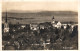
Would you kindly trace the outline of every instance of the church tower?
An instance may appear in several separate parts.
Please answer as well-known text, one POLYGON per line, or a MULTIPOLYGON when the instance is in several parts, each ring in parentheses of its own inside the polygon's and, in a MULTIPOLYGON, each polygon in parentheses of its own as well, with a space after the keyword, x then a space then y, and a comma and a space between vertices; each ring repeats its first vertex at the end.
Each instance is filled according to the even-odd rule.
POLYGON ((4 33, 9 32, 9 25, 7 21, 7 10, 6 12, 5 20, 4 27, 4 33))
POLYGON ((54 15, 52 19, 52 24, 56 23, 55 22, 54 15))

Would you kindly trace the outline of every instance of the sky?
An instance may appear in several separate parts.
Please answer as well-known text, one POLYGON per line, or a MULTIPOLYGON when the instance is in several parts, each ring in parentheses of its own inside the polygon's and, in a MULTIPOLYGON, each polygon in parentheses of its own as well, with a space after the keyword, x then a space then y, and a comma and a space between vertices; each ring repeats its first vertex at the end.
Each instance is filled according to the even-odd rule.
POLYGON ((42 11, 40 10, 45 11, 45 10, 48 11, 73 11, 78 12, 78 0, 55 0, 51 1, 45 0, 47 1, 27 1, 23 2, 25 1, 20 2, 16 1, 17 2, 2 2, 2 11, 6 11, 6 8, 8 11, 15 10, 28 11, 42 11))

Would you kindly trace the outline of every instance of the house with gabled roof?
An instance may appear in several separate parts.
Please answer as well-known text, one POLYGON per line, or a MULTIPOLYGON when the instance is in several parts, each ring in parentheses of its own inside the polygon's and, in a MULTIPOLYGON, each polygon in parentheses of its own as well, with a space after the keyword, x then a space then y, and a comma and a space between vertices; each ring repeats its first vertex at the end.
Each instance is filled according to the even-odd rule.
POLYGON ((39 23, 31 23, 30 25, 30 29, 33 30, 38 30, 39 29, 38 24, 39 23))

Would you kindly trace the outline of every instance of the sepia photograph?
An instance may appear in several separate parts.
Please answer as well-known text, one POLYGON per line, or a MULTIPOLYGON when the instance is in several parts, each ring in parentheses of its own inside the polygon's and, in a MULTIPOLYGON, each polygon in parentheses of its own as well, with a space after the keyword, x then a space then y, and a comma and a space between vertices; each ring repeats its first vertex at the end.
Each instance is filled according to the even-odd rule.
POLYGON ((45 0, 47 1, 27 1, 17 2, 19 1, 13 2, 2 2, 2 24, 1 22, 2 28, 2 50, 78 50, 78 43, 79 45, 78 40, 78 0, 55 0, 51 1, 45 0))

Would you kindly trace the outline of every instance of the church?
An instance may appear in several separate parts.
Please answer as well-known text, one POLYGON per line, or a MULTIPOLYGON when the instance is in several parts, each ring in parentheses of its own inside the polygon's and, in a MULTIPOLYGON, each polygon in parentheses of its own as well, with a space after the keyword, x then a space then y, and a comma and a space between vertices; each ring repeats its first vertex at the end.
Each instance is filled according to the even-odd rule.
POLYGON ((60 28, 61 28, 62 25, 60 21, 55 21, 54 15, 51 22, 51 23, 53 27, 60 28))
POLYGON ((9 32, 9 25, 7 19, 7 11, 6 13, 4 25, 4 33, 9 32))

